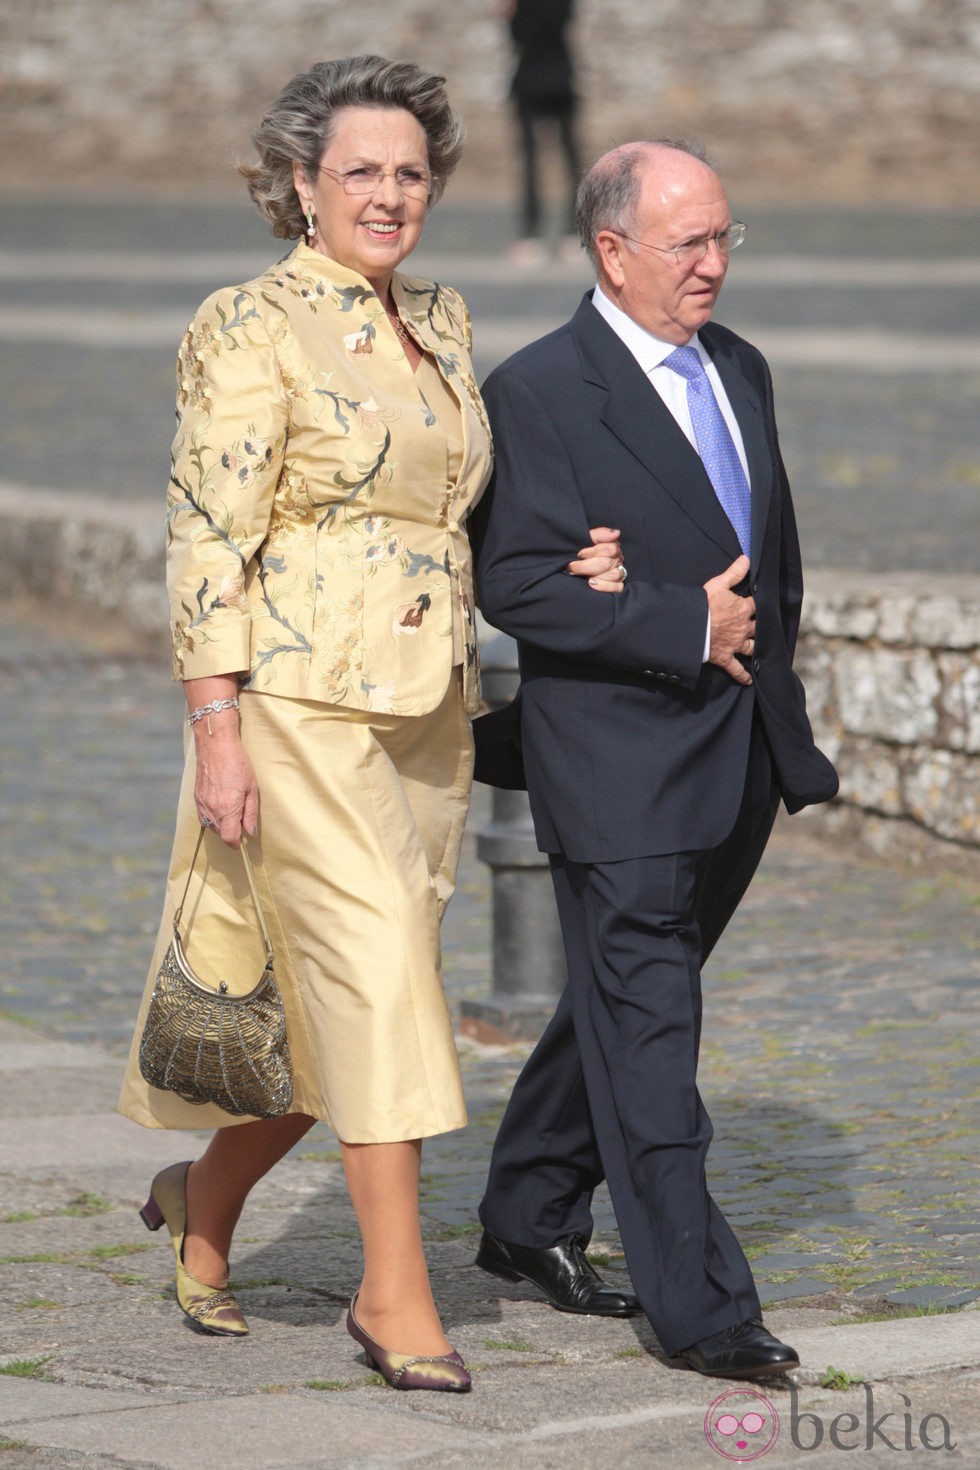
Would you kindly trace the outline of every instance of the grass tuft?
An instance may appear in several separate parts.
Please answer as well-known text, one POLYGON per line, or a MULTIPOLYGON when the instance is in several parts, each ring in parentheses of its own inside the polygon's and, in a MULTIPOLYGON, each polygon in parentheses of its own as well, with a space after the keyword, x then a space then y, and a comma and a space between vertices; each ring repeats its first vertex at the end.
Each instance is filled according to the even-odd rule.
POLYGON ((46 1376, 43 1372, 43 1368, 51 1359, 51 1354, 45 1356, 11 1361, 0 1366, 0 1374, 21 1378, 42 1378, 46 1376))
POLYGON ((65 1207, 54 1212, 57 1216, 90 1216, 103 1214, 113 1209, 112 1203, 96 1194, 88 1192, 83 1192, 73 1197, 65 1207))
POLYGON ((887 1304, 883 1309, 842 1316, 833 1320, 831 1325, 838 1326, 912 1318, 945 1315, 955 1312, 957 1308, 936 1304, 904 1305, 898 1304, 887 1304))
POLYGON ((844 1370, 834 1368, 831 1364, 829 1365, 820 1379, 820 1386, 827 1389, 844 1391, 851 1387, 864 1382, 864 1377, 849 1374, 844 1370))
POLYGON ((145 1251, 152 1249, 152 1245, 148 1243, 126 1243, 128 1244, 106 1245, 93 1247, 86 1254, 97 1259, 111 1259, 145 1251))

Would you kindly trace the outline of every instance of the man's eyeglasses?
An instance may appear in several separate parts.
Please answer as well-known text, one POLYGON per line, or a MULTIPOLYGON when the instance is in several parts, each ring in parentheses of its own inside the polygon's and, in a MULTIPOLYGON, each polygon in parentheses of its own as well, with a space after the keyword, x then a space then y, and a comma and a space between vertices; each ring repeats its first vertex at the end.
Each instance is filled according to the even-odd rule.
POLYGON ((404 196, 415 198, 427 198, 432 191, 433 179, 429 171, 421 168, 403 167, 390 172, 373 165, 363 165, 344 171, 337 171, 321 164, 320 171, 332 176, 349 196, 367 195, 375 193, 384 178, 393 177, 398 188, 404 196))
POLYGON ((747 228, 744 223, 733 221, 727 228, 712 235, 693 239, 672 247, 661 247, 632 237, 619 230, 612 230, 611 232, 638 245, 672 256, 679 266, 690 266, 700 262, 707 253, 713 242, 721 254, 726 255, 744 242, 747 228))

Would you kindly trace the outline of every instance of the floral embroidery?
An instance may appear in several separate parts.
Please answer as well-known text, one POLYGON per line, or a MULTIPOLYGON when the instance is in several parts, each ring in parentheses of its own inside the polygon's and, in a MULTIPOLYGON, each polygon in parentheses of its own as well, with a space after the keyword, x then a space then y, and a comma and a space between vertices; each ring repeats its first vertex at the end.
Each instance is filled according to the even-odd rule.
POLYGON ((343 337, 342 341, 349 357, 354 357, 371 354, 373 350, 373 341, 376 335, 375 329, 371 323, 365 323, 357 332, 349 334, 343 337))
POLYGON ((303 535, 314 517, 303 473, 299 467, 287 462, 280 477, 272 510, 266 542, 266 554, 273 550, 280 555, 287 556, 294 547, 298 552, 301 548, 303 535))
POLYGON ((224 607, 232 607, 246 614, 249 610, 249 605, 245 590, 244 577, 240 574, 224 577, 219 585, 218 600, 224 607))
POLYGON ((272 284, 305 302, 314 313, 322 303, 330 302, 345 313, 351 312, 355 304, 378 300, 373 290, 358 285, 341 287, 311 270, 297 265, 291 267, 271 275, 272 284))
POLYGON ((373 397, 358 403, 356 410, 361 421, 365 428, 376 432, 381 430, 384 420, 383 413, 373 397))
POLYGON ((402 604, 395 608, 392 620, 392 630, 397 634, 415 635, 422 624, 424 616, 431 609, 431 597, 424 592, 411 603, 402 604))
POLYGON ((396 693, 396 684, 392 682, 376 685, 372 685, 362 680, 361 686, 362 692, 367 696, 367 708, 373 712, 388 714, 394 714, 393 699, 396 693))
POLYGON ((393 536, 382 541, 369 544, 365 549, 364 557, 366 562, 371 563, 387 562, 393 560, 405 550, 405 544, 402 538, 398 536, 393 536))

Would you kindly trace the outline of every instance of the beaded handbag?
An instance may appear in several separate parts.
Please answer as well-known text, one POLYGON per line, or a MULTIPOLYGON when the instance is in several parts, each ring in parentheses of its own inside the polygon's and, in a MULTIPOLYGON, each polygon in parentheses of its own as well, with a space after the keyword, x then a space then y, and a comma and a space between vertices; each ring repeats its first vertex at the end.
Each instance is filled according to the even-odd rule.
POLYGON ((157 975, 138 1051, 141 1076, 154 1087, 173 1092, 192 1104, 213 1103, 230 1114, 272 1118, 288 1112, 292 1099, 292 1081, 283 1002, 274 977, 274 956, 244 840, 240 850, 266 953, 266 962, 257 984, 246 994, 230 994, 227 980, 213 987, 196 976, 187 958, 180 930, 181 916, 206 828, 201 827, 181 901, 173 918, 173 937, 157 975))

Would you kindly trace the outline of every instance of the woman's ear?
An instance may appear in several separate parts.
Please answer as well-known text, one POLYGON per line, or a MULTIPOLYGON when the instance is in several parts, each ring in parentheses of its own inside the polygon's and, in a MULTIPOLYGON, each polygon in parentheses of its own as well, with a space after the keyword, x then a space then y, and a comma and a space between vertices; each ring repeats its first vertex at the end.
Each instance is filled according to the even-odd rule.
POLYGON ((292 167, 293 182, 302 207, 304 211, 312 204, 312 197, 308 180, 302 164, 298 160, 293 160, 292 167))

